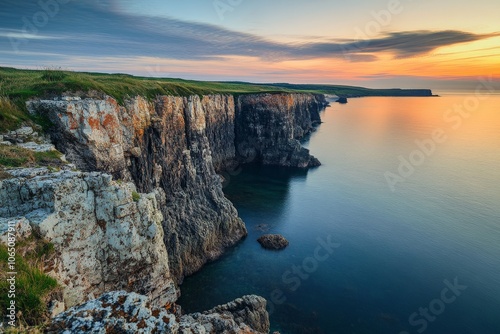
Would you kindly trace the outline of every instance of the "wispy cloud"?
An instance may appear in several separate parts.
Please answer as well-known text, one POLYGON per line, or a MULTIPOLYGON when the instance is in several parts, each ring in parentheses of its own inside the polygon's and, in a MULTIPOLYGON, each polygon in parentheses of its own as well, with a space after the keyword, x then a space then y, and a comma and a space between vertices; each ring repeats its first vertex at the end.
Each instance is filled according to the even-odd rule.
POLYGON ((143 56, 187 60, 199 60, 214 59, 221 56, 239 56, 254 57, 269 61, 348 57, 351 62, 368 62, 377 60, 379 53, 392 53, 396 57, 409 57, 428 53, 440 47, 489 38, 499 34, 476 34, 459 31, 427 31, 395 32, 376 38, 360 41, 345 40, 307 43, 284 43, 270 40, 251 34, 228 30, 218 26, 177 20, 172 18, 154 17, 126 14, 116 10, 113 6, 104 6, 98 2, 72 2, 60 6, 58 14, 50 18, 49 22, 35 32, 26 23, 34 15, 42 10, 36 2, 28 3, 8 0, 4 10, 0 15, 0 44, 2 51, 12 47, 12 41, 16 42, 19 50, 26 52, 63 53, 69 56, 93 56, 112 57, 121 56, 138 57, 143 56))

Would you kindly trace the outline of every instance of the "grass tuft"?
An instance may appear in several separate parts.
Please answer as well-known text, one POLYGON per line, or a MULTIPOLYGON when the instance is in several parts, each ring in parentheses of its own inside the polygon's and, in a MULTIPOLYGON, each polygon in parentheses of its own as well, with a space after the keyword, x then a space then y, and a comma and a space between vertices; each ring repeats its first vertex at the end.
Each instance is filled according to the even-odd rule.
POLYGON ((0 133, 2 133, 13 130, 19 127, 22 122, 29 120, 29 116, 7 97, 3 96, 0 96, 0 133))
POLYGON ((44 166, 56 169, 65 164, 60 159, 62 155, 59 151, 36 152, 16 146, 0 145, 0 167, 9 168, 44 166))
MULTIPOLYGON (((47 303, 50 295, 58 290, 58 285, 57 280, 43 273, 43 263, 48 260, 54 252, 53 245, 33 236, 32 236, 16 245, 15 268, 17 273, 16 278, 16 309, 21 312, 20 314, 18 326, 35 326, 43 324, 46 320, 47 303)), ((8 267, 8 259, 9 255, 7 246, 0 244, 0 312, 3 317, 10 302, 10 298, 8 298, 9 285, 6 273, 11 271, 8 267)))
POLYGON ((42 74, 41 79, 44 80, 51 82, 55 82, 60 81, 67 77, 67 74, 60 68, 44 68, 46 69, 42 70, 42 74))

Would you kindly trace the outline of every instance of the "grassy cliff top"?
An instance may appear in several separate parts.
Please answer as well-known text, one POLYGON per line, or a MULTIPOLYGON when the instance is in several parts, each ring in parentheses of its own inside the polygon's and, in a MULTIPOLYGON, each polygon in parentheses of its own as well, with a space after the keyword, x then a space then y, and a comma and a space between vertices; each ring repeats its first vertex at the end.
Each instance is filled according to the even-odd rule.
POLYGON ((286 88, 245 83, 213 82, 208 82, 166 78, 155 78, 141 77, 124 74, 109 74, 65 71, 56 69, 38 70, 20 70, 12 68, 0 67, 0 95, 13 99, 21 98, 25 100, 31 97, 56 95, 67 91, 76 92, 100 91, 121 101, 128 96, 141 96, 153 98, 159 95, 168 95, 183 96, 217 94, 236 94, 270 92, 288 92, 296 90, 286 88))
POLYGON ((57 69, 35 70, 21 70, 12 68, 0 67, 0 133, 10 130, 14 130, 22 124, 31 122, 43 125, 46 120, 36 118, 37 116, 29 115, 26 109, 25 103, 29 98, 57 96, 65 92, 80 92, 85 93, 91 91, 102 92, 115 98, 121 103, 126 98, 140 95, 151 99, 159 95, 167 95, 182 96, 216 94, 236 94, 272 92, 289 92, 294 90, 277 87, 240 83, 206 82, 176 79, 138 77, 125 74, 112 74, 92 73, 65 71, 57 69))
POLYGON ((141 96, 153 98, 159 95, 174 95, 181 96, 219 94, 271 93, 286 92, 301 92, 327 94, 350 97, 377 96, 423 96, 431 90, 374 89, 353 86, 337 85, 291 84, 284 83, 268 84, 259 84, 243 82, 226 82, 198 81, 168 78, 159 78, 141 77, 124 74, 111 74, 65 71, 57 69, 35 70, 22 70, 11 68, 0 67, 0 95, 12 99, 21 98, 26 99, 36 96, 48 96, 68 91, 77 92, 86 92, 92 90, 103 92, 121 101, 128 96, 141 96))
POLYGON ((258 84, 242 82, 209 82, 167 78, 155 78, 141 77, 124 74, 110 74, 66 71, 58 69, 32 70, 23 70, 12 68, 0 67, 0 133, 5 131, 14 129, 22 123, 32 121, 41 125, 45 120, 36 119, 27 113, 25 103, 28 98, 57 96, 65 92, 85 93, 91 91, 102 92, 117 99, 121 103, 126 97, 143 96, 150 99, 160 95, 188 96, 193 95, 226 94, 240 95, 238 94, 294 92, 328 94, 350 97, 375 96, 429 96, 430 90, 371 89, 361 87, 332 85, 263 84, 258 84))

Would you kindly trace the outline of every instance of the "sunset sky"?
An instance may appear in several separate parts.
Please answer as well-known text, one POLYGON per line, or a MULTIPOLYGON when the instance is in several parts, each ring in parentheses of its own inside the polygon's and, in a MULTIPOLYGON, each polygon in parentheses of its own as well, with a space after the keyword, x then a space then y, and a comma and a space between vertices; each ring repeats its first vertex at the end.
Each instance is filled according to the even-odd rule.
POLYGON ((371 87, 426 87, 436 89, 473 88, 479 77, 493 77, 500 80, 500 0, 439 0, 393 0, 389 1, 369 0, 332 1, 320 0, 220 0, 75 1, 63 0, 17 1, 3 0, 0 13, 0 65, 22 68, 61 67, 72 70, 130 73, 140 75, 206 80, 232 80, 262 82, 321 83, 359 85, 371 87))

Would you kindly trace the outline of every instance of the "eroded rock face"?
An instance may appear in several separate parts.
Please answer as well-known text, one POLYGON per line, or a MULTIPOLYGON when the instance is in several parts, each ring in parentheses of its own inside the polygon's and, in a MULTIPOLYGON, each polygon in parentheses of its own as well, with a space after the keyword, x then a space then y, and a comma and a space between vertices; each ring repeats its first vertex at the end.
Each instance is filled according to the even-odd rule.
POLYGON ((130 183, 118 183, 113 181, 110 175, 95 172, 89 173, 66 171, 52 173, 43 167, 38 169, 23 169, 11 172, 17 177, 0 182, 0 223, 4 225, 11 221, 20 222, 16 225, 20 232, 27 230, 27 224, 39 235, 53 244, 57 255, 52 268, 46 268, 47 273, 56 278, 63 288, 65 304, 70 307, 98 296, 107 291, 121 289, 138 292, 149 296, 153 304, 162 304, 177 300, 177 291, 169 271, 167 250, 163 242, 162 215, 155 197, 162 195, 160 190, 150 194, 141 194, 135 202, 132 195, 136 187, 130 183))
POLYGON ((55 317, 47 330, 48 333, 103 333, 116 333, 133 334, 137 333, 194 334, 215 334, 228 333, 240 334, 249 333, 261 334, 269 332, 269 323, 265 300, 256 296, 246 296, 235 301, 206 312, 190 315, 180 316, 179 311, 175 305, 168 304, 161 307, 151 307, 146 297, 133 293, 127 293, 123 291, 119 291, 105 294, 98 299, 71 309, 55 317))
POLYGON ((319 96, 307 94, 259 94, 257 95, 244 95, 239 97, 236 107, 236 145, 237 153, 246 160, 257 160, 264 164, 306 168, 320 165, 320 161, 310 155, 308 150, 302 147, 298 140, 302 138, 313 131, 315 126, 321 122, 319 112, 324 109, 326 101, 319 96))
POLYGON ((240 330, 245 334, 248 329, 250 334, 254 331, 257 333, 268 333, 270 328, 269 317, 266 307, 267 302, 263 297, 252 295, 239 298, 229 303, 215 307, 214 309, 198 314, 189 315, 183 318, 191 317, 202 323, 212 323, 212 330, 208 333, 219 333, 217 326, 219 319, 223 319, 228 316, 234 319, 234 321, 240 330))
POLYGON ((158 188, 163 189, 164 195, 156 196, 163 213, 164 240, 168 250, 170 269, 177 282, 182 282, 183 277, 197 271, 207 262, 220 256, 226 247, 232 246, 248 233, 233 205, 226 199, 222 191, 221 179, 217 174, 238 163, 257 159, 266 164, 301 167, 315 166, 320 163, 297 141, 312 130, 315 123, 320 122, 319 113, 323 105, 320 97, 304 94, 262 94, 239 97, 236 105, 233 97, 221 95, 182 97, 162 96, 151 102, 139 97, 127 100, 122 107, 114 99, 107 96, 89 98, 67 97, 54 100, 34 100, 27 103, 30 111, 47 115, 55 125, 52 138, 57 148, 66 155, 67 159, 85 171, 105 171, 120 179, 133 182, 141 192, 151 192, 158 188))
POLYGON ((39 100, 28 103, 30 110, 46 114, 57 127, 52 136, 57 147, 66 154, 68 159, 84 170, 103 170, 125 180, 132 180, 141 192, 152 192, 157 186, 163 189, 165 196, 157 196, 164 218, 163 222, 165 244, 168 248, 170 267, 173 276, 181 283, 183 277, 200 269, 203 264, 220 256, 225 248, 233 245, 246 235, 246 229, 233 206, 224 196, 221 183, 214 166, 223 168, 234 155, 234 130, 230 131, 234 117, 234 100, 227 96, 200 97, 162 97, 153 102, 148 102, 140 97, 126 101, 124 107, 118 105, 116 101, 109 97, 86 99, 39 100))

